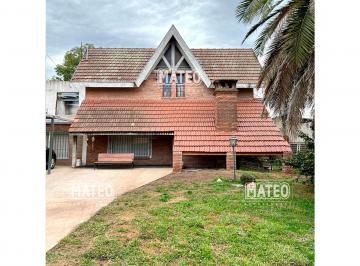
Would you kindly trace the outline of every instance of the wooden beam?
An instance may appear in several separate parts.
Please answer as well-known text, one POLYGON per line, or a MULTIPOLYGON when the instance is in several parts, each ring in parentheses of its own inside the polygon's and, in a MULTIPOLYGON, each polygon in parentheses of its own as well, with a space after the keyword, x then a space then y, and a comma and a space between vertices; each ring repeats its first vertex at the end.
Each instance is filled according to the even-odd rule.
POLYGON ((183 152, 183 155, 215 155, 213 156, 220 155, 224 155, 225 157, 226 153, 211 153, 201 152, 203 153, 199 152, 183 152))
POLYGON ((179 60, 175 67, 175 70, 177 70, 184 59, 186 57, 182 56, 179 60))
POLYGON ((163 54, 162 58, 165 63, 169 69, 171 69, 171 65, 170 64, 164 55, 163 54))
POLYGON ((266 156, 279 155, 283 155, 283 153, 238 153, 235 155, 240 156, 266 156))
POLYGON ((172 42, 171 47, 171 67, 174 68, 175 68, 175 46, 174 42, 172 42))
MULTIPOLYGON (((283 155, 283 153, 241 153, 237 152, 236 155, 239 156, 264 156, 279 155, 283 155)), ((183 155, 224 155, 225 157, 226 153, 224 152, 225 153, 214 152, 216 153, 199 152, 183 152, 183 155)))

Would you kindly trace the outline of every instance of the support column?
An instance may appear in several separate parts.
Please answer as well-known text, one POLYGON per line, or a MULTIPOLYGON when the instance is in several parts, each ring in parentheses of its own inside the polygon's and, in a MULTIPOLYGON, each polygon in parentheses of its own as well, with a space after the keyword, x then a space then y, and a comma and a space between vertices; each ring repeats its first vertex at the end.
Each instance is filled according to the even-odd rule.
POLYGON ((51 118, 51 130, 49 132, 48 147, 49 149, 48 154, 47 169, 47 173, 50 174, 51 172, 52 153, 53 149, 53 142, 54 124, 54 118, 51 118))
POLYGON ((173 152, 173 172, 181 172, 183 167, 183 163, 182 152, 173 152))
POLYGON ((83 135, 82 138, 82 157, 81 162, 82 166, 85 166, 86 165, 87 149, 87 135, 83 135))
POLYGON ((72 167, 74 168, 76 167, 77 151, 77 137, 78 136, 74 135, 72 137, 72 167))
POLYGON ((227 152, 226 155, 226 169, 229 170, 233 170, 234 168, 234 160, 233 153, 231 152, 227 152))

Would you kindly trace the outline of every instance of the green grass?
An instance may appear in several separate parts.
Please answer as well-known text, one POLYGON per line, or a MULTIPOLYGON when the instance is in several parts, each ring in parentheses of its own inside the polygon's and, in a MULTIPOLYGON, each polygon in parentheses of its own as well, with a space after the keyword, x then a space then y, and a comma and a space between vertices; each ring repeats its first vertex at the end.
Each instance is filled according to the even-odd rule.
MULTIPOLYGON (((47 253, 47 265, 54 265, 232 265, 314 265, 314 201, 313 188, 310 184, 292 183, 292 197, 284 202, 255 202, 244 199, 243 189, 234 187, 226 177, 221 177, 225 182, 215 182, 220 176, 214 171, 199 179, 191 180, 191 173, 183 173, 190 178, 180 178, 182 174, 161 180, 121 196, 109 205, 102 209, 88 221, 84 223, 47 253)), ((268 180, 292 180, 289 176, 277 172, 241 171, 255 175, 258 183, 268 180)))

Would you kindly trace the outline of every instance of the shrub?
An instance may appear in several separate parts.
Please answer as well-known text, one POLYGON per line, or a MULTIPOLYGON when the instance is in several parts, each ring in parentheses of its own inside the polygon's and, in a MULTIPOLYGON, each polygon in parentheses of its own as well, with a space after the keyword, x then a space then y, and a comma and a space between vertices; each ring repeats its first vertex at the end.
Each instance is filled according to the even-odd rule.
POLYGON ((240 178, 240 182, 245 185, 247 183, 255 182, 256 180, 255 176, 248 174, 242 174, 240 178))

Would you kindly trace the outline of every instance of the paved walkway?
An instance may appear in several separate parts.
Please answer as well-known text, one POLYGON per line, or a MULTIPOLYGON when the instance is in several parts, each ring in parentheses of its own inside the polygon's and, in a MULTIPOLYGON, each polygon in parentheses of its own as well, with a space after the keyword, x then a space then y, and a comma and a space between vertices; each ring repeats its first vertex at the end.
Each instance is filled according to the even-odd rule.
POLYGON ((87 220, 96 213, 99 209, 108 204, 117 196, 158 179, 172 172, 172 168, 144 168, 124 169, 99 169, 95 170, 88 168, 80 168, 74 169, 70 167, 58 166, 46 178, 46 250, 49 250, 81 223, 87 220))

